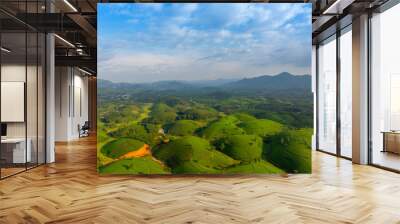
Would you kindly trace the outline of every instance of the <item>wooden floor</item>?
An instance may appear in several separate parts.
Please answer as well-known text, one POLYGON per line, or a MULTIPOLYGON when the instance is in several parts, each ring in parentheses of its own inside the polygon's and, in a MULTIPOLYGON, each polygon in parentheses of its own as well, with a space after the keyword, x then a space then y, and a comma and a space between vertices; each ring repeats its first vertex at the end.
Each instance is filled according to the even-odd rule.
POLYGON ((400 170, 400 155, 398 154, 393 153, 389 152, 382 152, 378 150, 375 150, 373 156, 373 160, 374 164, 375 164, 393 169, 398 170, 400 170))
POLYGON ((0 181, 0 223, 143 223, 298 223, 400 223, 400 175, 372 167, 353 165, 348 161, 318 152, 313 153, 313 175, 292 175, 288 177, 266 175, 260 176, 202 177, 198 176, 184 177, 153 177, 113 176, 99 177, 96 171, 96 151, 94 138, 88 138, 79 142, 57 145, 57 163, 40 167, 7 179, 0 181))
POLYGON ((5 167, 1 168, 1 172, 2 178, 5 177, 10 176, 17 173, 25 171, 26 169, 25 167, 21 168, 12 168, 14 167, 8 168, 10 167, 4 168, 5 167))

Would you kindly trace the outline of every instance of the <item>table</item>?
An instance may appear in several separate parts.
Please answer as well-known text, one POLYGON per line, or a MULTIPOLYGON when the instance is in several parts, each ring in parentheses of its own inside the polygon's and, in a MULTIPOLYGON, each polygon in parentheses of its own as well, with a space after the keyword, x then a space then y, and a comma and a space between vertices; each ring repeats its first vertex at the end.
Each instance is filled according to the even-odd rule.
POLYGON ((32 155, 31 152, 31 148, 32 142, 30 138, 24 139, 26 138, 4 138, 6 139, 1 139, 1 147, 2 152, 1 153, 2 159, 5 159, 7 164, 8 163, 18 164, 22 163, 31 162, 32 155), (25 140, 27 140, 27 146, 25 151, 25 149, 25 140))
POLYGON ((382 152, 389 152, 393 153, 400 154, 400 131, 383 131, 383 148, 382 152))

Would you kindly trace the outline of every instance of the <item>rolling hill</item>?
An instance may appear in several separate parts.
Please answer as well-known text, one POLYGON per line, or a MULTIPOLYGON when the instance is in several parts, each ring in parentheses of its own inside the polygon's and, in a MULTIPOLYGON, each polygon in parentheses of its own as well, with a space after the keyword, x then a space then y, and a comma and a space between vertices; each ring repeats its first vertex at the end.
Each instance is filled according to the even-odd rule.
POLYGON ((290 173, 311 173, 311 141, 312 129, 308 128, 302 128, 304 129, 292 130, 285 130, 278 134, 272 137, 264 146, 264 159, 270 162, 276 166, 290 173))
POLYGON ((216 143, 218 148, 225 154, 236 160, 238 160, 246 162, 250 162, 261 158, 263 145, 262 139, 258 136, 254 135, 232 135, 228 136, 216 143))
POLYGON ((134 139, 124 138, 120 138, 116 140, 114 140, 106 144, 101 148, 101 152, 108 157, 115 159, 129 152, 134 151, 142 147, 145 143, 142 142, 134 139))
POLYGON ((146 157, 130 158, 118 160, 109 164, 105 166, 99 167, 99 172, 103 174, 167 174, 171 171, 166 167, 165 167, 159 162, 150 156, 144 156, 146 157))
POLYGON ((166 144, 161 145, 159 149, 154 153, 155 157, 171 167, 174 170, 179 173, 184 167, 188 167, 194 173, 203 173, 203 170, 206 174, 210 169, 220 169, 234 165, 239 162, 226 155, 214 149, 210 143, 206 140, 198 137, 192 136, 186 136, 181 138, 174 140, 166 144))

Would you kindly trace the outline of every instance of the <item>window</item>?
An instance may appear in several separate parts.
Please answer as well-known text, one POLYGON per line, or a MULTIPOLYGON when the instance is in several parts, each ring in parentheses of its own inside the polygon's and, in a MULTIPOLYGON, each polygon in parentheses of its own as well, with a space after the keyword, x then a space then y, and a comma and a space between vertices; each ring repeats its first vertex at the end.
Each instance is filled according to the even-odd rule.
POLYGON ((372 141, 371 158, 373 164, 397 170, 400 170, 400 82, 400 65, 399 61, 400 43, 400 33, 398 27, 398 21, 400 21, 400 4, 399 4, 379 14, 375 14, 371 19, 371 48, 371 64, 372 68, 371 75, 371 96, 370 100, 371 138, 372 141))
POLYGON ((352 37, 351 26, 349 26, 341 31, 340 42, 340 123, 340 154, 345 157, 352 158, 352 37))
POLYGON ((336 36, 333 36, 318 46, 318 54, 318 149, 332 153, 336 153, 336 90, 336 36))

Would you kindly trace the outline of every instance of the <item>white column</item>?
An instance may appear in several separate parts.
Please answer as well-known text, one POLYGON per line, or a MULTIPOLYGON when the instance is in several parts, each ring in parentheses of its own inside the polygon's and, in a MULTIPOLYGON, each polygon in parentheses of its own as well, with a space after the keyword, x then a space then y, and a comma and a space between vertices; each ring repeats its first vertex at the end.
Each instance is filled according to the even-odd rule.
POLYGON ((54 142, 55 124, 55 43, 53 34, 47 34, 46 41, 47 48, 46 57, 47 66, 46 75, 46 88, 47 86, 46 93, 46 116, 47 114, 46 121, 46 163, 50 163, 55 162, 55 146, 54 142))
POLYGON ((353 19, 352 30, 352 65, 353 63, 352 70, 353 75, 352 86, 352 94, 353 95, 352 104, 352 159, 354 163, 363 164, 368 164, 368 15, 365 14, 353 19))
POLYGON ((317 112, 316 103, 316 91, 317 93, 316 84, 316 62, 317 64, 316 57, 316 46, 314 45, 312 45, 312 61, 311 65, 312 85, 313 101, 314 109, 313 129, 312 142, 312 150, 316 150, 316 136, 317 124, 316 119, 318 111, 317 112))

